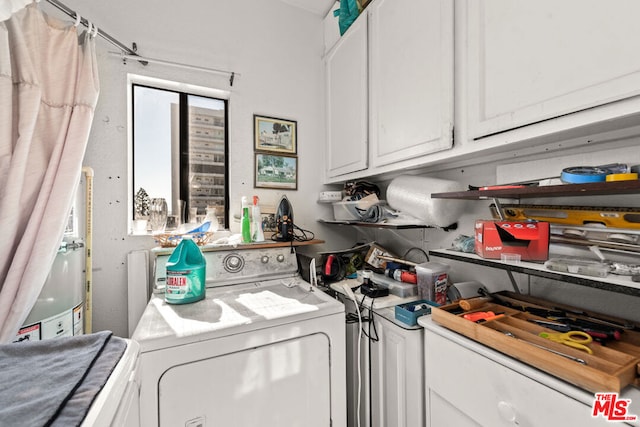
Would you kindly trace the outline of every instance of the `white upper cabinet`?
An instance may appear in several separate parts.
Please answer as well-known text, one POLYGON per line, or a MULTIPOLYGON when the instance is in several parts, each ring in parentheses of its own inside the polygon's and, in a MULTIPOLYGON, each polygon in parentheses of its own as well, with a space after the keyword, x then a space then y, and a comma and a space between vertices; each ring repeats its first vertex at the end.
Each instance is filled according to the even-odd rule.
POLYGON ((369 16, 370 129, 370 160, 373 168, 412 159, 452 147, 453 109, 453 0, 375 0, 367 9, 369 16))
POLYGON ((461 22, 467 29, 466 58, 468 137, 474 139, 557 118, 567 121, 581 116, 572 113, 589 111, 589 121, 593 122, 593 107, 605 106, 608 111, 617 107, 619 116, 640 111, 637 104, 629 108, 630 98, 640 94, 640 27, 637 20, 640 15, 640 2, 633 0, 621 0, 614 3, 597 0, 533 1, 491 0, 467 0, 466 22, 461 22))
POLYGON ((366 16, 360 16, 351 26, 340 40, 325 58, 326 74, 326 105, 327 135, 326 168, 327 178, 334 178, 350 173, 367 169, 368 141, 368 117, 367 38, 367 21, 366 16))

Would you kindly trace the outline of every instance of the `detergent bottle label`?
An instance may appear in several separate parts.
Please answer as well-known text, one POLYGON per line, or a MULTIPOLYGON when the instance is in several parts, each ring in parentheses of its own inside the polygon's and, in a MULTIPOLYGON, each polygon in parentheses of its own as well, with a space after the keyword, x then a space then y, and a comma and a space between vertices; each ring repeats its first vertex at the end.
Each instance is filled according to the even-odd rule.
POLYGON ((167 274, 166 281, 166 292, 174 297, 177 297, 181 295, 186 295, 188 289, 188 275, 192 272, 188 271, 173 271, 167 274))

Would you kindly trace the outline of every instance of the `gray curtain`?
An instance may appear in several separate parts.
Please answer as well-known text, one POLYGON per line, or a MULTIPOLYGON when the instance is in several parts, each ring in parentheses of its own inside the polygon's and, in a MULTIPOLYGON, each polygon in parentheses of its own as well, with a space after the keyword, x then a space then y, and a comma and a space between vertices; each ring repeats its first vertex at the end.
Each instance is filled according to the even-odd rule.
POLYGON ((99 91, 94 40, 86 32, 80 35, 72 23, 62 21, 46 15, 35 4, 31 4, 0 23, 0 229, 3 233, 0 248, 0 343, 11 342, 33 307, 44 284, 60 244, 81 172, 82 163, 99 91))

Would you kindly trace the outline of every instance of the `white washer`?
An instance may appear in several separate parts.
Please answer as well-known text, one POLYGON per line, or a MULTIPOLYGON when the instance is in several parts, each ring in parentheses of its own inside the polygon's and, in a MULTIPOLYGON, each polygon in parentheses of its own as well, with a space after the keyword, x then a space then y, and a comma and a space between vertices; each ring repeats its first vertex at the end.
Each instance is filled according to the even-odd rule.
MULTIPOLYGON (((313 289, 298 276, 295 254, 290 247, 279 248, 239 250, 228 249, 203 251, 207 262, 207 294, 204 300, 192 304, 170 305, 165 303, 162 294, 152 295, 132 338, 141 345, 141 425, 148 426, 280 426, 346 426, 346 387, 344 306, 317 288, 313 289)), ((156 276, 162 275, 163 256, 158 254, 156 276)), ((156 282, 162 282, 162 277, 156 277, 156 282)))

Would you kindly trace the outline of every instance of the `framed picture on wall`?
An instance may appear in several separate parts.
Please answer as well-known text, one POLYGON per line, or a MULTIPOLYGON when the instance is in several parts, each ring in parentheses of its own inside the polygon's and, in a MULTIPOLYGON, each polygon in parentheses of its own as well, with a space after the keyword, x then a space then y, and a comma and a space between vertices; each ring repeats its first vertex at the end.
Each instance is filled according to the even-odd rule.
POLYGON ((264 116, 254 115, 254 138, 256 151, 264 151, 277 152, 287 154, 297 154, 297 122, 293 121, 264 116))
POLYGON ((291 156, 267 153, 255 153, 255 179, 254 184, 255 188, 265 188, 282 189, 297 190, 298 161, 297 157, 291 156))

